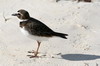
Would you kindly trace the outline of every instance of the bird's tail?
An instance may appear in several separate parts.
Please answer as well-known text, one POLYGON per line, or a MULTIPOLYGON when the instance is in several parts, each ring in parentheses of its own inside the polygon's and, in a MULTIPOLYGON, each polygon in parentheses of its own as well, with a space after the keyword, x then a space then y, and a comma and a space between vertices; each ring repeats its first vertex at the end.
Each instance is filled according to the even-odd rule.
POLYGON ((55 36, 62 37, 60 38, 68 39, 65 37, 69 35, 67 34, 59 33, 55 32, 55 36))

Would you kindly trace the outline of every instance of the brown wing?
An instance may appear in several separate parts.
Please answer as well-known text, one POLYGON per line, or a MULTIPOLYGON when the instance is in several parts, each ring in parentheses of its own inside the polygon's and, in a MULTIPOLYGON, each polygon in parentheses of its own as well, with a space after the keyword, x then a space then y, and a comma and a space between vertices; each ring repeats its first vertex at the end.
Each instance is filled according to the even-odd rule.
POLYGON ((48 36, 49 37, 53 36, 54 32, 53 30, 52 30, 44 24, 41 22, 37 20, 33 19, 31 19, 31 20, 27 22, 25 29, 29 31, 30 34, 40 36, 48 36))

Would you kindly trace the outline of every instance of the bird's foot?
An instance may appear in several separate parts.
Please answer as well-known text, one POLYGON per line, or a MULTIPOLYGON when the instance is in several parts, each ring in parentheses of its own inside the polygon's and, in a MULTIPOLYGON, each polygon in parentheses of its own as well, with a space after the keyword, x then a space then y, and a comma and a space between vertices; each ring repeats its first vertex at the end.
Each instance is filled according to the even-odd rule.
MULTIPOLYGON (((28 53, 36 53, 36 51, 32 50, 33 51, 28 51, 28 53)), ((38 53, 39 53, 39 52, 38 51, 38 53)))
POLYGON ((30 57, 28 58, 39 58, 39 56, 35 55, 26 55, 30 57))
POLYGON ((38 55, 38 52, 37 52, 33 50, 34 51, 28 51, 28 53, 34 53, 34 55, 26 55, 29 56, 31 58, 36 58, 40 57, 36 55, 38 55))

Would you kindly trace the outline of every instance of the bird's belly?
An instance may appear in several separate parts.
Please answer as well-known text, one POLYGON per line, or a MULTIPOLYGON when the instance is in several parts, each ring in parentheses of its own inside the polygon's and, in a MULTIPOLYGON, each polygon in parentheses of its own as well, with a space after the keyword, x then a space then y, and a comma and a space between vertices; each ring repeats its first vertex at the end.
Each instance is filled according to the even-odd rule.
POLYGON ((37 36, 29 34, 30 33, 26 30, 25 30, 24 26, 23 28, 20 28, 21 32, 26 36, 32 39, 39 41, 44 41, 48 40, 48 37, 37 36))

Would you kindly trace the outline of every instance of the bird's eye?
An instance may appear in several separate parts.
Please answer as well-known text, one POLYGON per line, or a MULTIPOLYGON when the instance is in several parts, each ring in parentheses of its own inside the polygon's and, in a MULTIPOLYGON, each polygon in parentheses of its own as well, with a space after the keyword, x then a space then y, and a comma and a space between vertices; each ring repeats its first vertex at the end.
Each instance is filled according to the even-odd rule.
POLYGON ((18 15, 20 15, 19 12, 18 15))

